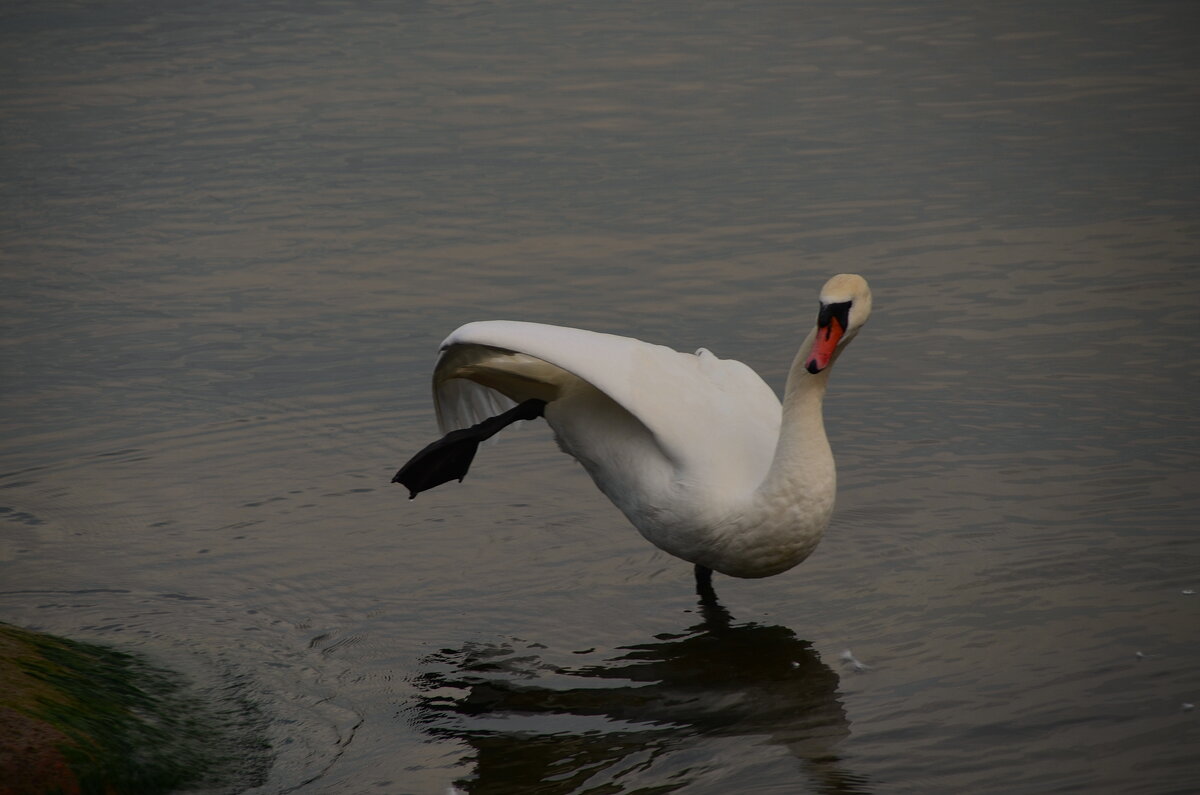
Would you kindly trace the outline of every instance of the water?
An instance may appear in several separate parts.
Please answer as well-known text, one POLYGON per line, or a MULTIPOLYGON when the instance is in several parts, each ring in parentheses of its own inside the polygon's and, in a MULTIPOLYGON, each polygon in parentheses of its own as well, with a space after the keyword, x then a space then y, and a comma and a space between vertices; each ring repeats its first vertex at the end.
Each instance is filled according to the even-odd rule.
POLYGON ((1189 3, 746 3, 466 4, 68 2, 8 5, 0 15, 3 287, 0 619, 137 651, 187 674, 210 699, 257 703, 276 754, 269 776, 243 782, 251 792, 544 792, 1187 792, 1200 774, 1197 655, 1197 417, 1200 306, 1195 12, 1189 3), (758 582, 718 578, 719 609, 696 605, 689 567, 650 548, 536 425, 483 450, 467 481, 408 500, 389 476, 435 433, 427 379, 437 341, 463 321, 500 316, 582 326, 745 360, 778 389, 827 275, 849 269, 871 279, 877 312, 837 368, 825 412, 840 471, 839 511, 818 552, 794 572, 758 582))

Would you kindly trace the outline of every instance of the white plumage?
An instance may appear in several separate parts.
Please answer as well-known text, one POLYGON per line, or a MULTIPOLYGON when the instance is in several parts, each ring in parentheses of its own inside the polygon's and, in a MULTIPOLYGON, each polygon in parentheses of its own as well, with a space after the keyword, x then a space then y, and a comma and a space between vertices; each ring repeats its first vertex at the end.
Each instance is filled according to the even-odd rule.
MULTIPOLYGON (((834 464, 824 431, 821 408, 830 366, 867 319, 871 308, 870 289, 860 276, 844 274, 830 279, 821 292, 819 321, 801 347, 790 372, 783 404, 753 370, 739 361, 719 359, 704 348, 691 355, 631 338, 543 324, 501 320, 469 323, 452 332, 442 344, 432 383, 439 424, 444 433, 466 428, 531 399, 546 401, 543 413, 562 449, 582 463, 595 482, 649 541, 668 552, 703 567, 738 577, 763 577, 787 570, 807 557, 819 541, 832 513, 836 483, 834 464)), ((423 450, 396 477, 422 465, 423 450)))

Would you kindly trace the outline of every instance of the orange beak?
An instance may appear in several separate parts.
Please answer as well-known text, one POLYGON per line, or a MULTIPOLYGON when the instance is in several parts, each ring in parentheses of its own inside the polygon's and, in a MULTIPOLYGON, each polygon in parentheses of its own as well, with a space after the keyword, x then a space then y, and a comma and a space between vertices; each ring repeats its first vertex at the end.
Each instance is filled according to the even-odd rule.
POLYGON ((818 328, 816 339, 806 365, 808 372, 815 374, 826 368, 830 363, 837 346, 846 331, 838 317, 832 317, 826 326, 818 328))

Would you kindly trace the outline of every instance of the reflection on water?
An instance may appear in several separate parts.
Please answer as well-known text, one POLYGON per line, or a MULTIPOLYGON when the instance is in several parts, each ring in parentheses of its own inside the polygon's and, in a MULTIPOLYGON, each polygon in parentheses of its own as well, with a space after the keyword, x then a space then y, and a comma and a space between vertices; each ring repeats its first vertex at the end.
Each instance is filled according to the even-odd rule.
POLYGON ((701 622, 676 634, 661 634, 653 641, 620 648, 620 654, 596 664, 563 667, 542 661, 537 643, 472 644, 431 655, 422 662, 429 670, 419 675, 418 721, 432 737, 461 739, 474 751, 474 771, 457 785, 474 795, 509 792, 568 793, 598 788, 619 779, 629 791, 637 788, 630 780, 654 769, 655 792, 673 792, 698 779, 720 774, 713 759, 694 759, 687 751, 708 738, 741 738, 781 747, 798 760, 812 791, 822 793, 867 793, 868 779, 850 772, 835 751, 851 730, 839 696, 839 677, 808 644, 786 627, 734 622, 725 608, 715 603, 703 603, 701 622), (690 761, 672 760, 674 754, 690 761))

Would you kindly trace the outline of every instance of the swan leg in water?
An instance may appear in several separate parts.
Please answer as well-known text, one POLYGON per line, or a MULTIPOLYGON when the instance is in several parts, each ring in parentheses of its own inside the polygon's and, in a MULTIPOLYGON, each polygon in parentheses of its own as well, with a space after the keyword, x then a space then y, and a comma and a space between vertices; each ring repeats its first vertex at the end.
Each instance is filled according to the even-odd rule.
POLYGON ((700 564, 695 564, 694 568, 696 585, 696 592, 702 604, 715 604, 717 600, 716 593, 712 585, 712 578, 713 570, 700 564))
POLYGON ((542 416, 546 401, 538 399, 530 399, 501 414, 485 420, 471 427, 453 431, 419 451, 393 476, 392 483, 400 483, 410 490, 410 500, 421 492, 455 479, 461 482, 471 465, 479 444, 514 422, 535 419, 542 416))

